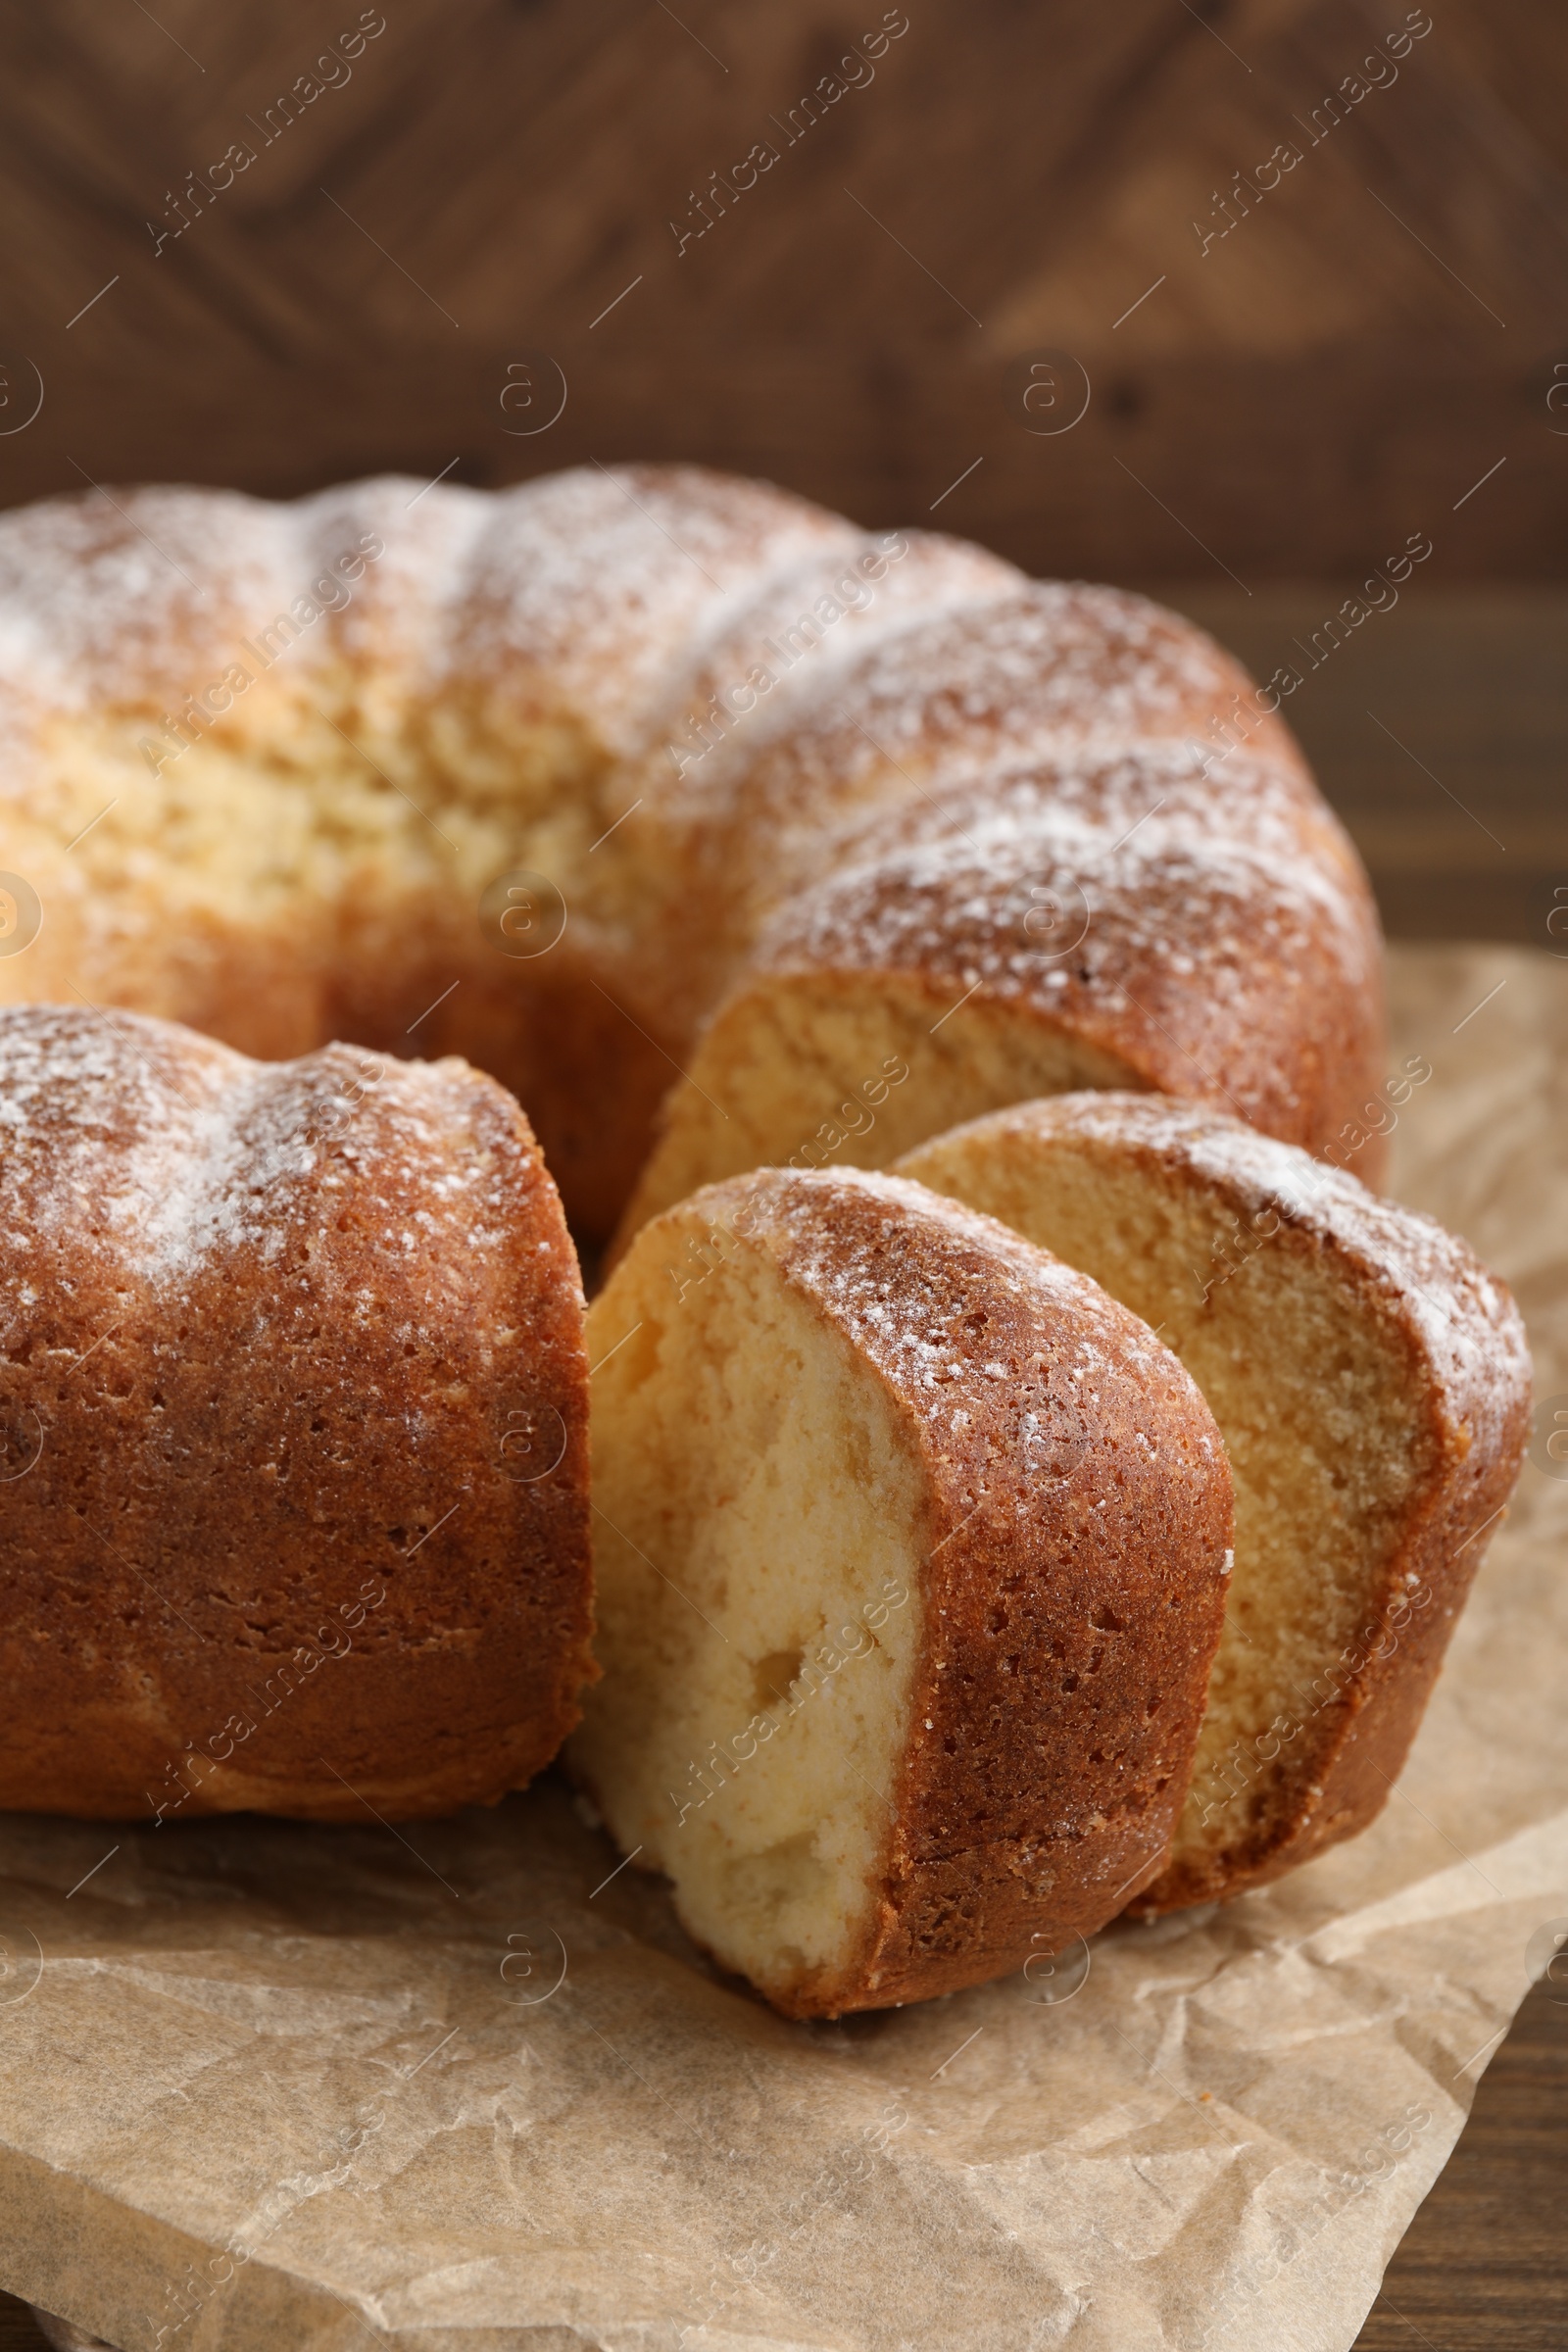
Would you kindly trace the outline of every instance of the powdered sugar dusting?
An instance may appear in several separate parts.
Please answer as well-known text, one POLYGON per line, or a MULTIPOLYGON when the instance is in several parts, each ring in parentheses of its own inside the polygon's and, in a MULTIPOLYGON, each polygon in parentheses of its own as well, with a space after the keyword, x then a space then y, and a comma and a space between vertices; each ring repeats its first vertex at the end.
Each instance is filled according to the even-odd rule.
POLYGON ((1304 856, 1296 827, 1270 823, 1265 800, 1232 829, 1218 812, 1204 837, 1181 804, 1125 823, 1126 804, 1056 790, 1059 769, 1042 778, 983 778, 942 808, 865 831, 872 853, 791 901, 760 939, 757 960, 764 973, 904 973, 951 1003, 968 993, 1022 1006, 1130 1056, 1168 1092, 1207 1099, 1285 1132, 1310 1130, 1321 1114, 1297 1092, 1301 1055, 1285 1041, 1313 1038, 1327 1001, 1366 1004, 1377 984, 1365 923, 1333 875, 1304 856))
POLYGON ((1470 1430, 1488 1459, 1498 1448, 1521 1395, 1530 1391, 1530 1358, 1523 1321, 1505 1285, 1487 1269, 1464 1243, 1427 1216, 1373 1193, 1352 1174, 1198 1103, 1160 1097, 1106 1092, 1060 1096, 1001 1110, 963 1132, 1018 1138, 1081 1137, 1115 1156, 1152 1156, 1211 1186, 1254 1231, 1270 1215, 1350 1260, 1387 1308, 1415 1331, 1455 1423, 1470 1430))
POLYGON ((621 755, 643 749, 669 681, 699 645, 740 612, 761 578, 820 552, 854 548, 858 535, 837 517, 760 483, 739 482, 693 467, 576 468, 498 495, 474 551, 469 580, 450 614, 451 672, 488 678, 500 688, 591 709, 597 733, 621 755))
MULTIPOLYGON (((1033 883, 1057 875, 1090 889, 1120 935, 1139 929, 1158 956, 1176 901, 1191 912, 1175 954, 1197 989, 1211 959, 1202 901, 1285 951, 1316 929, 1349 989, 1374 995, 1376 931, 1369 896, 1352 848, 1318 797, 1285 730, 1247 697, 1245 676, 1201 632, 1135 597, 1074 585, 1021 583, 927 556, 911 544, 903 580, 890 570, 870 612, 833 623, 815 644, 773 630, 760 641, 727 640, 735 682, 762 679, 763 692, 735 719, 720 702, 687 711, 668 749, 678 780, 651 760, 637 775, 641 832, 626 854, 642 858, 652 944, 649 1001, 688 1027, 753 956, 761 927, 774 918, 793 955, 837 968, 856 870, 881 867, 887 887, 872 899, 922 894, 936 934, 943 868, 971 902, 1015 877, 1034 859, 1033 883)), ((1015 924, 999 898, 988 928, 994 942, 1015 924)), ((969 954, 970 977, 991 986, 989 959, 969 954)), ((869 923, 860 941, 868 959, 884 940, 869 923)))
POLYGON ((0 1011, 0 1227, 16 1259, 41 1269, 77 1261, 111 1284, 178 1293, 217 1267, 270 1268, 301 1251, 325 1218, 350 1215, 370 1249, 405 1260, 494 1257, 509 1247, 531 1163, 505 1097, 458 1063, 418 1064, 334 1046, 295 1063, 261 1064, 213 1042, 139 1015, 38 1006, 0 1011))
MULTIPOLYGON (((1014 1468, 1043 1440, 1041 1383, 1050 1398, 1051 1440, 1058 1450, 1064 1435, 1074 1457, 1102 1434, 1093 1420, 1107 1384, 1122 1398, 1129 1378, 1162 1402, 1173 1394, 1194 1401, 1187 1376, 1154 1335, 1087 1277, 1028 1244, 997 1221, 903 1178, 855 1170, 805 1172, 769 1169, 708 1188, 690 1205, 718 1226, 757 1237, 777 1255, 787 1278, 816 1298, 856 1348, 878 1366, 940 1447, 993 1441, 1001 1424, 1012 1430, 1014 1468), (1021 1330, 1031 1335, 1026 1356, 1011 1348, 1021 1330)), ((1200 1452, 1218 1446, 1200 1409, 1200 1452)))
POLYGON ((352 594, 290 648, 287 678, 303 698, 317 674, 347 659, 405 667, 401 691, 427 694, 464 679, 590 709, 601 699, 622 734, 703 631, 739 606, 768 565, 798 562, 812 550, 859 543, 848 523, 764 485, 736 483, 694 467, 583 467, 492 495, 392 475, 336 487, 287 505, 214 490, 157 487, 88 492, 20 510, 0 519, 0 694, 35 711, 156 708, 199 689, 328 567, 368 541, 380 547, 352 582, 352 594))
MULTIPOLYGON (((985 552, 925 534, 868 534, 784 492, 685 466, 584 466, 493 495, 391 476, 340 486, 284 506, 207 490, 94 491, 0 518, 0 789, 15 801, 29 883, 57 915, 16 987, 83 985, 207 1018, 245 958, 228 910, 245 880, 203 841, 177 890, 149 824, 161 793, 202 801, 198 737, 244 765, 245 807, 263 807, 273 769, 302 865, 323 875, 325 938, 364 936, 337 914, 345 831, 386 840, 449 906, 477 886, 463 860, 502 862, 509 833, 570 902, 573 952, 627 1018, 681 1067, 700 1028, 747 967, 916 971, 1132 1034, 1159 1060, 1155 1082, 1188 1093, 1194 1064, 1214 1072, 1218 1097, 1292 1134, 1311 1134, 1328 1063, 1354 1064, 1376 1032, 1376 924, 1360 868, 1277 719, 1265 715, 1236 664, 1198 629, 1137 597, 1079 584, 1032 583, 985 552), (1093 904, 1092 937, 1070 965, 1041 934, 1042 892, 1093 904), (213 916, 215 986, 199 997, 172 945, 190 905, 213 916), (104 721, 83 746, 60 717, 104 721), (66 841, 117 811, 74 857, 66 841)), ((284 932, 288 892, 247 900, 284 932)), ((266 873, 270 844, 245 841, 233 865, 266 873)), ((489 1027, 475 1049, 523 1066, 489 1027)), ((214 1167, 235 1145, 215 1113, 214 1167)), ((471 991, 445 1015, 459 1044, 471 991)))

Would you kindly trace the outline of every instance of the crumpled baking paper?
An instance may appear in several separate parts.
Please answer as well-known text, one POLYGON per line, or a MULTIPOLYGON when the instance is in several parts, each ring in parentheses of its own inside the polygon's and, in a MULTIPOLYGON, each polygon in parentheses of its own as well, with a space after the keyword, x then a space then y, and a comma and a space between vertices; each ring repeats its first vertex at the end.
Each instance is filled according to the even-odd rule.
POLYGON ((1384 2263, 1454 2143, 1482 2069, 1568 1926, 1568 962, 1512 949, 1396 952, 1393 1068, 1422 1056, 1433 1078, 1366 1118, 1395 1128, 1396 1191, 1464 1232, 1515 1284, 1532 1330, 1544 1409, 1511 1521, 1488 1558, 1413 1756, 1380 1822, 1360 1839, 1229 1908, 1124 1926, 1011 1980, 920 2006, 815 2026, 785 2023, 692 1952, 661 1886, 618 1862, 559 1782, 448 1824, 310 1828, 252 1819, 145 1828, 9 1816, 0 1831, 0 2283, 130 2352, 352 2352, 369 2341, 411 2352, 1347 2352, 1376 2293, 1384 2263))

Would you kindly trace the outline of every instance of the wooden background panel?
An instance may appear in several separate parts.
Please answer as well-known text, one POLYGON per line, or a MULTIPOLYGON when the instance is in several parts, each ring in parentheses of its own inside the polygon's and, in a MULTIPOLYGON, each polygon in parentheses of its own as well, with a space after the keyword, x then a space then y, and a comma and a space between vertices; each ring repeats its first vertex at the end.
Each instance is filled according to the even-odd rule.
POLYGON ((1300 680, 1282 707, 1369 867, 1388 932, 1403 938, 1506 938, 1563 955, 1568 947, 1568 590, 1430 586, 1417 575, 1392 601, 1388 583, 1372 591, 1384 604, 1351 628, 1340 590, 1320 582, 1259 588, 1250 598, 1226 583, 1159 583, 1161 593, 1230 646, 1261 679, 1286 666, 1300 680))
POLYGON ((357 57, 328 46, 361 13, 312 0, 170 0, 159 9, 3 0, 0 185, 12 227, 0 265, 16 418, 42 375, 41 414, 0 440, 0 497, 14 500, 97 479, 191 475, 283 493, 374 466, 493 483, 594 456, 677 455, 766 473, 878 523, 935 515, 1038 568, 1114 576, 1333 577, 1375 560, 1415 527, 1434 535, 1445 579, 1561 576, 1568 510, 1568 416, 1546 400, 1568 376, 1568 25, 1554 0, 1454 0, 1356 102, 1336 98, 1413 11, 1352 0, 1128 0, 1116 11, 932 0, 890 11, 849 0, 710 0, 673 14, 645 0, 390 0, 357 57), (501 405, 510 368, 541 349, 566 376, 565 413, 533 436, 501 405), (1055 416, 1022 403, 1042 352, 1066 352, 1055 416), (1301 158, 1268 190, 1255 169, 1287 142, 1301 158), (1068 415, 1087 380, 1088 412, 1065 432, 1037 429, 1068 415), (908 27, 868 57, 882 16, 908 27), (735 167, 770 152, 752 187, 735 167))

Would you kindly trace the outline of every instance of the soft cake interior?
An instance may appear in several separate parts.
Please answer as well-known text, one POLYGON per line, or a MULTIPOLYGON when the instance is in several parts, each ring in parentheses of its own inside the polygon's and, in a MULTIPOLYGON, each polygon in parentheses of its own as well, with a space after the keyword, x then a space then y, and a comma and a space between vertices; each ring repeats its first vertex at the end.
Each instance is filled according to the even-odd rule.
POLYGON ((40 746, 49 780, 12 822, 17 870, 40 874, 51 919, 27 964, 0 965, 0 999, 20 992, 70 1000, 67 981, 89 997, 188 1023, 263 1059, 296 1057, 334 1038, 427 1058, 458 1052, 500 1078, 523 1102, 575 1220, 602 1239, 622 1207, 682 1039, 654 1039, 631 1008, 620 953, 646 904, 627 828, 599 844, 625 808, 609 757, 564 717, 528 717, 455 688, 438 702, 403 695, 383 678, 330 668, 295 687, 268 678, 184 748, 147 712, 47 721, 40 746))
POLYGON ((1085 1271, 1150 1323, 1189 1367, 1215 1415, 1229 1453, 1235 1484, 1235 1567, 1191 1788, 1167 1865, 1169 1891, 1190 1900, 1218 1886, 1217 1872, 1261 1857, 1305 1797, 1334 1704, 1351 1678, 1347 1662, 1392 1637, 1370 1622, 1412 1490, 1421 1481, 1430 1442, 1420 1418, 1407 1345, 1393 1318, 1372 1312, 1342 1259, 1286 1226, 1267 1234, 1240 1218, 1220 1188, 1075 1138, 1011 1137, 1000 1121, 967 1137, 943 1138, 908 1157, 900 1170, 990 1213, 1085 1271))
MULTIPOLYGON (((205 732, 184 721, 184 744, 146 713, 50 720, 41 746, 49 773, 50 838, 92 824, 74 854, 93 895, 105 898, 130 872, 153 912, 144 943, 149 990, 181 935, 288 949, 332 984, 357 932, 419 935, 433 913, 444 932, 454 903, 471 932, 480 892, 508 868, 530 867, 559 876, 571 899, 599 817, 596 760, 588 745, 564 725, 514 723, 454 696, 442 705, 409 702, 349 673, 314 676, 300 695, 264 681, 205 732)), ((401 1005, 403 974, 382 972, 381 993, 401 1005)))
POLYGON ((676 1215, 647 1232, 590 1313, 597 1600, 604 1680, 590 1693, 570 1753, 623 1848, 670 1876, 686 1926, 723 1961, 769 1990, 852 1958, 866 1924, 884 1850, 921 1625, 924 1487, 907 1431, 882 1383, 759 1250, 676 1215))
POLYGON ((702 1038, 688 1081, 673 1088, 666 1104, 664 1129, 626 1216, 625 1232, 705 1183, 761 1165, 883 1169, 928 1136, 1021 1100, 1088 1088, 1137 1089, 1138 1074, 1120 1058, 1004 1000, 945 1003, 910 974, 858 972, 760 976, 722 1008, 702 1038))

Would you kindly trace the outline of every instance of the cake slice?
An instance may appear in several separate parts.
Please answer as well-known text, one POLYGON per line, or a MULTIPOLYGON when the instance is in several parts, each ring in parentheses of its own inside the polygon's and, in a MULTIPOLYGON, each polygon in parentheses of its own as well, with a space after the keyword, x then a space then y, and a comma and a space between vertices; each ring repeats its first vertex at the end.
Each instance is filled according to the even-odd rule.
POLYGON ((888 1176, 767 1170, 710 1188, 645 1226, 590 1311, 598 1647, 603 1670, 568 1754, 626 1854, 668 1877, 690 1934, 789 2016, 830 2015, 936 1994, 1009 1971, 1110 1919, 1159 1866, 1186 1785, 1223 1603, 1230 1539, 1229 1480, 1213 1419, 1177 1359, 1097 1286, 984 1217, 888 1176))
POLYGON ((1239 1893, 1365 1827, 1380 1810, 1405 1758, 1474 1571, 1513 1487, 1527 1432, 1530 1365, 1522 1323, 1507 1289, 1434 1221, 1371 1194, 1355 1179, 1217 1112, 1149 1096, 1096 1092, 1029 1102, 984 1117, 922 1146, 898 1163, 905 1174, 991 1215, 1088 1273, 1149 1323, 1182 1358, 1208 1401, 1225 1441, 1235 1483, 1235 1568, 1191 1787, 1165 1868, 1135 1906, 1149 1913, 1239 1893))

